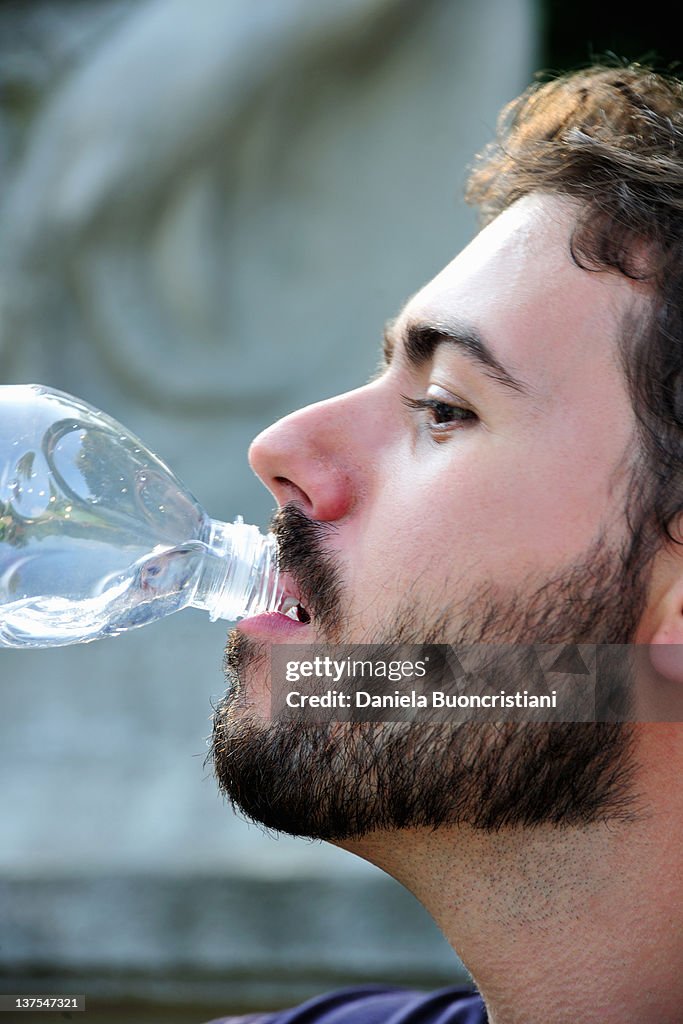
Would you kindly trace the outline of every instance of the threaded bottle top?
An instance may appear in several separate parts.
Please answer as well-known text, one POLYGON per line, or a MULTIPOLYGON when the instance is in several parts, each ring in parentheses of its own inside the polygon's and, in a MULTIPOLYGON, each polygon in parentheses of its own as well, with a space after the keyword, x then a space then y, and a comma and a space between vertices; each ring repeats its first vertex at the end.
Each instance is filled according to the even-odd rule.
POLYGON ((208 611, 212 622, 218 619, 233 620, 277 610, 283 596, 279 581, 280 574, 277 559, 277 543, 273 534, 263 535, 256 526, 246 524, 239 515, 233 524, 210 519, 203 540, 206 550, 198 571, 196 585, 190 604, 208 611))

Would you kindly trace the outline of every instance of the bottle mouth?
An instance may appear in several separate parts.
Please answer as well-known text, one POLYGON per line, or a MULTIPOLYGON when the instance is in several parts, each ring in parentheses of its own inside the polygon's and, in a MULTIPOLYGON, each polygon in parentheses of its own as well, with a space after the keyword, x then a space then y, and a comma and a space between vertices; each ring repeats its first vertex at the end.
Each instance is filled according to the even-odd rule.
POLYGON ((272 533, 263 536, 256 527, 247 527, 242 524, 244 528, 255 531, 246 546, 245 565, 250 565, 249 577, 245 590, 245 598, 248 594, 248 605, 240 618, 277 611, 285 598, 281 583, 278 556, 277 540, 272 533), (247 557, 253 552, 253 562, 247 557))
POLYGON ((246 524, 239 515, 232 525, 211 519, 205 542, 206 555, 192 603, 207 610, 212 622, 219 618, 234 621, 247 617, 277 611, 285 596, 280 579, 276 537, 271 533, 263 535, 256 526, 246 524))

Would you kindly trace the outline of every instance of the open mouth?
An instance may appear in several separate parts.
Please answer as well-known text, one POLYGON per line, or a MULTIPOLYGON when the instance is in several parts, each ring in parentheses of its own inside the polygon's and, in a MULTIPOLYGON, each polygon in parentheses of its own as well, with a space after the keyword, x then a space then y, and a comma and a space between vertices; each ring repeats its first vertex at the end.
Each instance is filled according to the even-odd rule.
POLYGON ((296 597, 289 596, 285 596, 278 610, 280 614, 302 623, 308 623, 312 620, 306 609, 296 597))
POLYGON ((300 590, 293 579, 288 574, 284 574, 281 578, 281 583, 283 590, 283 596, 277 611, 296 622, 305 624, 311 622, 311 615, 303 603, 300 590))

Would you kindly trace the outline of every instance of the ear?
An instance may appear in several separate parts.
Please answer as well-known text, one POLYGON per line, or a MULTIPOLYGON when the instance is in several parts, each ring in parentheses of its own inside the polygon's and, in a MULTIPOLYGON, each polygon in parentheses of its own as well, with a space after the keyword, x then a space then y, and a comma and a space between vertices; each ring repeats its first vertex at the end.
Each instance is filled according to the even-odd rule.
POLYGON ((647 602, 633 641, 658 675, 672 684, 683 684, 683 515, 670 525, 670 539, 662 544, 651 563, 647 602))
POLYGON ((650 623, 650 638, 644 641, 649 644, 649 659, 656 672, 670 682, 683 684, 683 572, 676 574, 675 578, 660 597, 656 607, 651 610, 648 616, 650 623))
POLYGON ((665 641, 652 643, 649 650, 649 658, 652 666, 658 674, 671 682, 683 683, 683 644, 679 643, 672 645, 665 641))

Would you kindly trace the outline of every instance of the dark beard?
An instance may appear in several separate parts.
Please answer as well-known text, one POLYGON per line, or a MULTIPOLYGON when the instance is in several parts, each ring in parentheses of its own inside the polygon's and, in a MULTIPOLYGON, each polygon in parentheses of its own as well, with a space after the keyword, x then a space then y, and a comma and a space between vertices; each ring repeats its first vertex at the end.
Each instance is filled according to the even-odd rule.
MULTIPOLYGON (((318 839, 345 840, 380 830, 466 824, 489 832, 509 827, 584 825, 596 821, 632 819, 636 814, 634 728, 624 723, 470 723, 454 725, 395 722, 311 723, 265 722, 251 709, 245 684, 251 670, 268 674, 269 648, 234 631, 226 649, 225 668, 233 689, 216 707, 210 757, 221 791, 250 819, 281 832, 318 839)), ((363 639, 367 643, 390 644, 559 643, 626 644, 631 641, 647 597, 646 573, 635 550, 616 552, 600 540, 579 564, 528 592, 518 592, 503 599, 488 586, 441 611, 430 623, 416 621, 413 603, 399 611, 385 636, 363 639)), ((286 571, 307 581, 306 599, 321 637, 339 643, 344 629, 340 575, 333 559, 322 550, 324 526, 310 522, 299 510, 285 506, 275 520, 286 571)))

